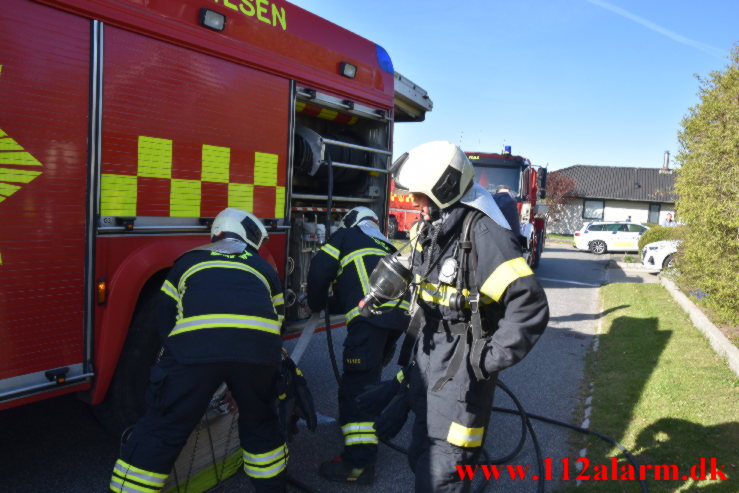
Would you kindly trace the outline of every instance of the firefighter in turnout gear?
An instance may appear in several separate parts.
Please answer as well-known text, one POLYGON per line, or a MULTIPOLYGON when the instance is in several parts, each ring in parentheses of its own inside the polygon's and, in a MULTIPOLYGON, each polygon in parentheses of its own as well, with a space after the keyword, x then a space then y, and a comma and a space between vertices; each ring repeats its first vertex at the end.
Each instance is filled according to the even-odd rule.
POLYGON ((347 333, 343 350, 343 373, 338 387, 339 419, 344 437, 344 451, 340 456, 321 465, 320 473, 324 478, 335 481, 368 484, 373 482, 378 440, 374 428, 375 415, 358 409, 355 398, 369 386, 377 384, 380 380, 382 367, 392 355, 397 339, 407 326, 408 318, 405 312, 408 308, 407 300, 392 300, 382 306, 383 313, 369 318, 359 315, 358 303, 368 292, 370 275, 380 259, 396 251, 390 240, 380 232, 378 216, 367 207, 357 207, 347 212, 341 222, 341 228, 333 234, 312 260, 308 276, 308 305, 315 314, 326 308, 329 287, 333 285, 332 311, 344 314, 346 318, 347 333))
POLYGON ((281 329, 284 307, 281 284, 274 268, 257 253, 268 233, 260 220, 248 212, 228 207, 215 218, 211 231, 211 243, 187 252, 176 260, 161 288, 159 321, 164 351, 151 372, 146 398, 147 410, 124 445, 121 457, 115 465, 109 489, 118 492, 154 493, 161 490, 186 440, 204 414, 215 391, 225 381, 239 408, 239 435, 243 453, 243 467, 258 492, 285 492, 288 452, 277 413, 277 388, 281 354, 281 329))
POLYGON ((450 142, 438 141, 421 145, 400 157, 392 166, 396 187, 413 193, 414 205, 421 211, 422 219, 411 231, 412 265, 413 274, 411 308, 412 317, 406 338, 414 364, 410 368, 408 398, 415 415, 409 460, 416 477, 416 492, 469 491, 470 482, 460 482, 455 465, 478 463, 487 431, 497 374, 525 357, 545 329, 549 317, 548 304, 544 291, 521 255, 519 243, 489 192, 473 183, 474 169, 461 149, 450 142))

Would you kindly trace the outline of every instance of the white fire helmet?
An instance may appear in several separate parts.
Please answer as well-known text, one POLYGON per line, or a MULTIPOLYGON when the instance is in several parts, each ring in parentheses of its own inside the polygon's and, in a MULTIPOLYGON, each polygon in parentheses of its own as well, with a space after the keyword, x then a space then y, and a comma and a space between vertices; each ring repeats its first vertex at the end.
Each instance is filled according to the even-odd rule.
POLYGON ((427 196, 441 209, 445 209, 458 201, 466 192, 474 177, 474 170, 472 164, 462 150, 456 145, 448 141, 433 141, 418 146, 400 156, 393 164, 391 170, 396 188, 412 193, 421 193, 427 196))
POLYGON ((359 206, 352 209, 344 215, 341 221, 341 227, 350 228, 365 220, 370 220, 379 225, 379 219, 375 212, 368 208, 363 206, 359 206))
POLYGON ((248 212, 238 209, 229 207, 220 212, 215 218, 211 228, 211 241, 215 241, 226 237, 236 237, 258 250, 268 237, 268 233, 261 220, 252 214, 248 212))

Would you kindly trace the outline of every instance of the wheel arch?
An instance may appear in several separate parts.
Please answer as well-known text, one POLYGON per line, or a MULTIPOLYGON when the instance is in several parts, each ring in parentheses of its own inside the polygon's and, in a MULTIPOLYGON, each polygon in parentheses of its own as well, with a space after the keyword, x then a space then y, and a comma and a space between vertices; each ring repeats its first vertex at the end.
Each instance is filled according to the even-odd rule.
POLYGON ((136 310, 144 296, 150 296, 160 288, 166 274, 174 259, 171 246, 157 243, 136 250, 122 262, 111 277, 108 286, 109 296, 99 321, 96 325, 95 363, 96 377, 92 391, 90 403, 96 405, 103 401, 115 371, 136 310))

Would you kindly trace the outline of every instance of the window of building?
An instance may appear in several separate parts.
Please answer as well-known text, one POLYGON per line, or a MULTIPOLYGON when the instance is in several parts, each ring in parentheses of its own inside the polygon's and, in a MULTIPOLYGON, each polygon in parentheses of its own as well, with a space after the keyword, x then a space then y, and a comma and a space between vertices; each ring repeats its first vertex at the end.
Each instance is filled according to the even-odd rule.
POLYGON ((602 220, 604 211, 604 201, 600 200, 584 200, 583 211, 583 218, 585 219, 602 220))
POLYGON ((649 205, 649 209, 648 222, 650 223, 657 224, 659 223, 659 219, 660 209, 661 209, 660 204, 651 204, 649 205))

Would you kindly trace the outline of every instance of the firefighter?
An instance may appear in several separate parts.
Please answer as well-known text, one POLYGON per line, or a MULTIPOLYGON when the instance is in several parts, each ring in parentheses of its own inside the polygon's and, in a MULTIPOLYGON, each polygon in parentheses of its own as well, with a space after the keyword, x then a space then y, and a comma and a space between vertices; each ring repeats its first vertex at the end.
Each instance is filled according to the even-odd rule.
POLYGON ((484 188, 473 183, 474 169, 460 148, 446 140, 420 145, 399 158, 393 166, 396 186, 413 194, 413 201, 424 219, 412 229, 414 289, 411 310, 413 314, 406 339, 416 342, 409 380, 408 400, 415 415, 408 461, 415 474, 417 492, 445 491, 469 491, 470 481, 461 482, 455 464, 476 464, 484 443, 491 411, 495 382, 499 372, 517 363, 530 351, 547 325, 549 314, 545 293, 522 257, 518 242, 492 197, 484 188))
POLYGON ((152 369, 146 397, 147 409, 123 447, 121 457, 115 465, 109 489, 118 492, 157 492, 161 490, 186 440, 205 412, 214 393, 225 381, 239 409, 239 429, 244 469, 258 492, 285 492, 288 451, 280 426, 277 410, 278 371, 281 361, 281 328, 284 310, 283 292, 276 271, 257 252, 268 236, 262 222, 251 213, 228 207, 216 216, 211 229, 211 243, 187 252, 176 260, 161 288, 160 295, 159 327, 163 343, 163 354, 152 369))
POLYGON ((329 287, 333 284, 332 308, 346 316, 347 334, 343 349, 343 370, 338 389, 339 420, 344 438, 344 450, 338 457, 321 464, 319 471, 324 478, 334 481, 368 484, 373 483, 378 440, 374 430, 375 415, 359 409, 355 398, 368 387, 379 382, 382 368, 393 353, 396 340, 407 326, 407 301, 393 299, 382 306, 383 313, 369 318, 359 315, 358 303, 369 291, 369 277, 379 260, 396 250, 391 241, 380 232, 378 216, 367 207, 355 207, 341 219, 341 226, 329 239, 312 260, 309 270, 307 287, 309 308, 316 314, 326 307, 329 287))

